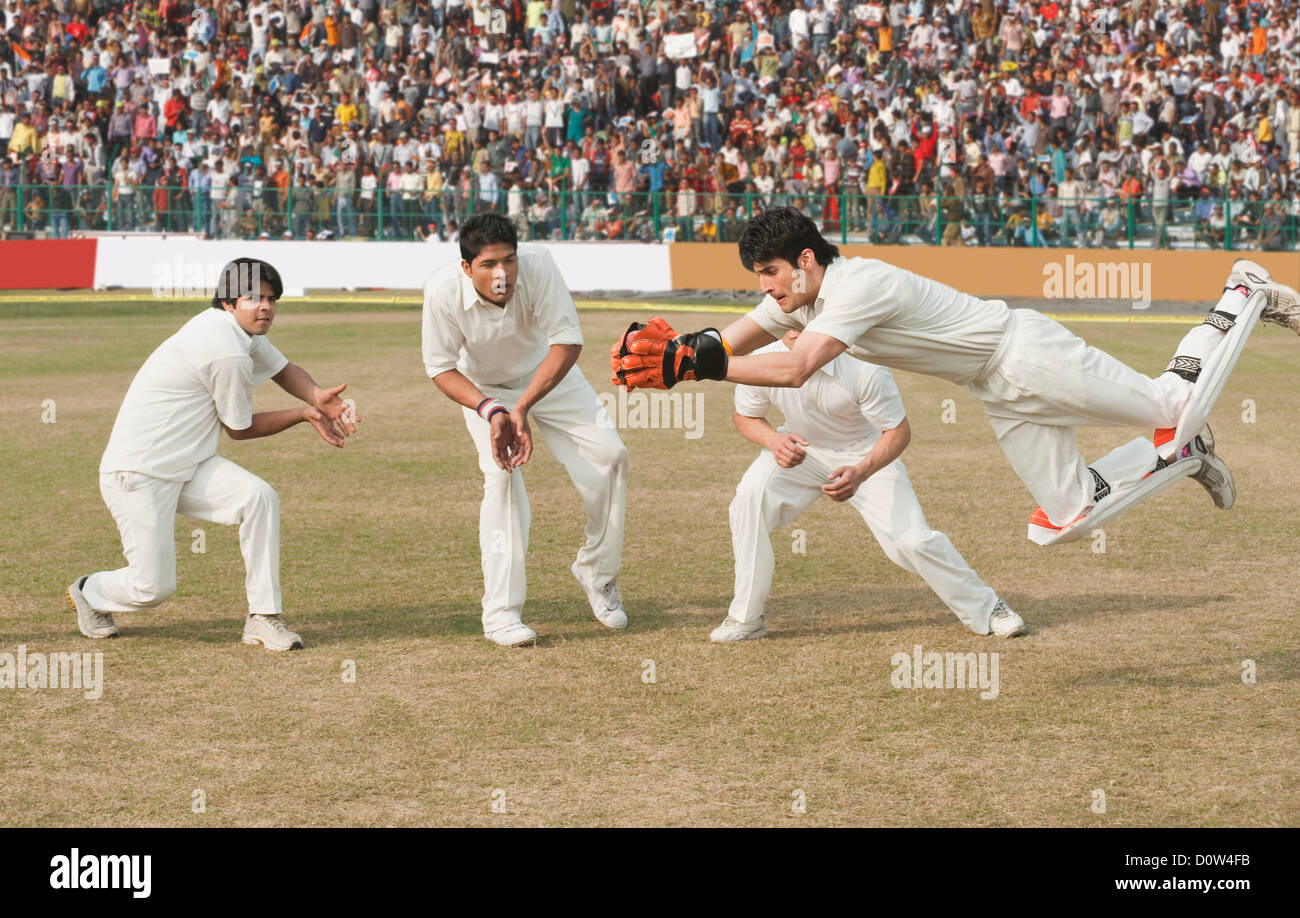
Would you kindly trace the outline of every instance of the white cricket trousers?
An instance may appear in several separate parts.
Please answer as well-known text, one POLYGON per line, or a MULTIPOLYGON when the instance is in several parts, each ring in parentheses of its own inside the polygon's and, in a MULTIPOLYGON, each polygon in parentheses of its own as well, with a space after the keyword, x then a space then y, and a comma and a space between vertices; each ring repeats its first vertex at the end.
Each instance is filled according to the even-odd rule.
MULTIPOLYGON (((624 530, 628 460, 627 450, 595 392, 576 365, 555 388, 533 406, 528 415, 531 428, 543 440, 571 478, 586 508, 585 542, 577 553, 577 567, 586 582, 598 590, 617 577, 621 564, 624 530)), ((479 466, 484 476, 484 494, 480 510, 480 547, 484 585, 482 621, 485 634, 520 621, 526 598, 525 558, 531 517, 522 468, 509 473, 500 469, 491 458, 490 427, 473 409, 463 408, 465 422, 478 452, 479 466)), ((505 386, 478 385, 485 396, 498 398, 511 409, 530 381, 526 377, 505 386)))
MULTIPOLYGON (((1076 447, 1075 426, 1123 426, 1150 429, 1176 427, 1194 385, 1176 374, 1164 373, 1153 379, 1134 370, 1103 351, 1090 346, 1059 323, 1033 310, 1015 309, 1003 341, 983 377, 966 388, 982 402, 997 439, 1010 464, 1054 525, 1066 526, 1091 506, 1098 483, 1076 447)), ((1126 444, 1092 465, 1113 490, 1134 483, 1153 470, 1157 461, 1156 447, 1148 441, 1146 449, 1135 443, 1126 444)), ((1223 336, 1207 326, 1194 329, 1183 342, 1204 337, 1210 346, 1223 336)))
MULTIPOLYGON (((803 463, 789 469, 778 466, 770 451, 764 450, 744 474, 729 509, 735 564, 735 591, 728 615, 747 623, 761 616, 771 588, 775 561, 770 539, 771 530, 792 523, 809 504, 823 494, 821 490, 834 468, 859 462, 866 451, 844 452, 809 446, 803 463)), ((989 619, 998 596, 982 582, 943 533, 930 529, 902 463, 896 460, 867 479, 848 502, 860 513, 888 558, 906 571, 921 576, 960 621, 977 634, 989 634, 989 619)))
POLYGON ((246 568, 246 586, 249 614, 278 614, 282 611, 279 575, 280 529, 279 499, 275 490, 261 478, 217 454, 199 464, 190 481, 168 481, 132 472, 101 473, 100 491, 118 526, 128 567, 91 574, 82 590, 93 609, 106 612, 127 612, 154 607, 171 596, 176 588, 175 517, 178 513, 208 522, 239 526, 240 546, 246 568))

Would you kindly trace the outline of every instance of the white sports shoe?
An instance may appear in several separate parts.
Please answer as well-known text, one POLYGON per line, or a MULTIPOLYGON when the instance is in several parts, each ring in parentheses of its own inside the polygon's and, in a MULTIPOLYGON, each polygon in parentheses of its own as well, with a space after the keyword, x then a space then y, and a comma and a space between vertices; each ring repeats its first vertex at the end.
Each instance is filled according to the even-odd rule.
POLYGON ((766 635, 765 616, 761 616, 755 621, 744 623, 728 615, 722 624, 713 630, 710 635, 710 641, 716 643, 736 642, 761 638, 766 635))
POLYGON ((1021 617, 1007 606, 1003 600, 999 599, 996 604, 990 616, 990 633, 999 637, 1007 638, 1021 635, 1027 630, 1027 626, 1021 617))
POLYGON ((531 629, 520 621, 489 632, 485 632, 485 638, 501 646, 511 647, 534 646, 537 640, 537 634, 531 629))
POLYGON ((611 629, 618 630, 625 628, 628 622, 621 596, 621 591, 616 581, 610 581, 601 591, 593 590, 581 577, 576 560, 570 569, 571 573, 581 586, 586 594, 593 612, 598 621, 611 629))
POLYGON ((1279 325, 1300 335, 1300 293, 1288 286, 1278 283, 1271 283, 1263 288, 1266 298, 1265 305, 1260 315, 1260 321, 1279 325))
POLYGON ((243 644, 260 645, 271 651, 286 651, 303 648, 302 638, 286 626, 280 614, 249 614, 246 619, 242 640, 243 644))
POLYGON ((1219 509, 1230 509, 1235 501, 1235 482, 1229 469, 1223 461, 1214 451, 1214 438, 1210 428, 1207 424, 1189 445, 1191 455, 1202 460, 1202 470, 1191 477, 1206 489, 1219 509))
POLYGON ((82 588, 88 577, 83 575, 66 588, 65 597, 69 606, 77 615, 79 629, 84 636, 95 639, 118 637, 119 631, 110 614, 94 610, 84 596, 82 588))
POLYGON ((1260 315, 1260 321, 1279 325, 1300 334, 1300 292, 1286 285, 1274 281, 1269 271, 1258 263, 1248 259, 1236 259, 1225 284, 1225 290, 1244 285, 1250 294, 1263 290, 1267 301, 1260 315))

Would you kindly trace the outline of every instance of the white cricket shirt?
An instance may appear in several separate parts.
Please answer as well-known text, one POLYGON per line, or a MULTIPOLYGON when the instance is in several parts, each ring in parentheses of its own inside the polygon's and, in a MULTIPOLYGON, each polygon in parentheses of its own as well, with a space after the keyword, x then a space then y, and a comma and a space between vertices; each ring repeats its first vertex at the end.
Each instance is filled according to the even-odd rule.
POLYGON ((1002 340, 1011 312, 1005 303, 997 300, 982 300, 933 280, 875 259, 837 257, 827 268, 815 303, 785 315, 774 298, 767 296, 747 315, 776 338, 791 329, 814 332, 845 342, 854 357, 880 365, 931 375, 965 386, 978 378, 1002 340))
MULTIPOLYGON (((746 417, 765 418, 773 405, 785 416, 785 429, 802 436, 815 446, 844 451, 858 451, 865 455, 879 438, 879 431, 896 428, 905 418, 905 409, 896 383, 888 370, 842 354, 823 366, 800 388, 737 385, 734 398, 736 411, 746 417)), ((777 341, 755 352, 760 355, 788 351, 783 342, 777 341)))
POLYGON ((246 334, 231 313, 209 307, 188 321, 149 356, 131 383, 118 414, 99 468, 101 472, 132 471, 164 480, 188 481, 199 464, 217 453, 222 424, 240 431, 252 424, 252 388, 280 372, 289 362, 266 337, 246 334))
POLYGON ((524 384, 536 371, 552 345, 580 345, 584 343, 574 302, 555 261, 546 249, 535 245, 520 244, 517 249, 519 268, 515 291, 504 308, 482 301, 458 259, 435 272, 425 284, 422 339, 424 364, 430 379, 455 368, 477 385, 524 384))

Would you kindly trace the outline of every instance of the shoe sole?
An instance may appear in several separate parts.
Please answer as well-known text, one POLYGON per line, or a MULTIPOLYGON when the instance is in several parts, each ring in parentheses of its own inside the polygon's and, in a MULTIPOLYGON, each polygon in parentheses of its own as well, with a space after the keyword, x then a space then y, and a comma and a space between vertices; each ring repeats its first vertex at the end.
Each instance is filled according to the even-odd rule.
POLYGON ((710 636, 710 642, 719 644, 732 643, 737 643, 746 641, 759 639, 765 637, 767 633, 765 627, 764 629, 742 637, 721 639, 716 639, 710 636))
POLYGON ((1271 274, 1266 268, 1253 260, 1241 258, 1234 261, 1230 273, 1236 273, 1240 270, 1251 282, 1256 283, 1268 284, 1273 282, 1271 274))
POLYGON ((499 646, 508 648, 536 646, 538 639, 534 637, 511 643, 503 643, 495 641, 490 638, 486 638, 489 642, 499 646))
POLYGON ((110 633, 102 635, 97 635, 89 633, 83 626, 81 622, 81 615, 76 603, 71 594, 70 587, 65 590, 65 598, 69 607, 77 617, 79 631, 86 637, 92 639, 111 639, 119 637, 119 633, 116 628, 110 633))
POLYGON ((1221 475, 1218 469, 1215 469, 1203 461, 1203 471, 1190 477, 1208 491, 1216 507, 1221 510, 1231 509, 1235 502, 1235 483, 1229 471, 1224 467, 1225 474, 1221 475), (1225 491, 1227 495, 1227 500, 1223 495, 1225 491))
POLYGON ((1008 633, 1002 633, 994 631, 989 632, 994 636, 1001 638, 1013 638, 1025 634, 1028 630, 1027 624, 1022 623, 1016 630, 1008 633))
POLYGON ((303 645, 301 641, 297 641, 286 647, 275 647, 266 643, 261 639, 256 637, 244 636, 242 640, 242 644, 253 646, 262 646, 267 650, 273 652, 284 652, 303 649, 303 645))

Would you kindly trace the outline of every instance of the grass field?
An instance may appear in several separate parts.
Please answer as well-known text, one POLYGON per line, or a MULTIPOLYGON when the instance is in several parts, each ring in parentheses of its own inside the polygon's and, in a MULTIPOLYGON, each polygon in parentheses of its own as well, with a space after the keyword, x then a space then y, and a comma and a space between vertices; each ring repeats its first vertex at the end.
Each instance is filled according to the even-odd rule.
MULTIPOLYGON (((198 307, 100 299, 0 306, 0 460, 6 470, 0 516, 0 652, 102 651, 104 696, 87 701, 79 690, 0 690, 1 825, 1295 825, 1300 822, 1296 712, 1300 705, 1300 644, 1290 571, 1300 500, 1295 484, 1300 341, 1272 326, 1258 329, 1214 415, 1220 450, 1238 478, 1238 506, 1221 513, 1193 482, 1170 489, 1107 528, 1104 553, 1094 540, 1042 550, 1023 537, 1032 501, 1004 462, 978 406, 963 390, 930 378, 898 373, 914 434, 905 461, 929 518, 1032 627, 1013 642, 970 635, 919 580, 892 566, 851 509, 820 500, 796 523, 807 543, 800 555, 791 528, 774 534, 778 563, 766 640, 727 647, 706 642, 730 598, 732 572, 726 506, 755 450, 730 428, 730 385, 686 386, 704 393, 704 436, 687 440, 682 430, 623 430, 632 462, 623 586, 631 627, 613 634, 596 622, 567 570, 581 539, 583 508, 566 476, 541 444, 526 472, 533 510, 527 621, 542 635, 538 648, 506 651, 480 637, 477 508, 481 479, 458 411, 422 373, 418 308, 284 305, 271 339, 323 383, 348 382, 365 424, 343 451, 326 448, 305 425, 270 440, 223 444, 223 453, 273 483, 282 495, 285 617, 305 638, 305 652, 277 655, 240 644, 243 574, 235 530, 178 518, 178 594, 150 613, 116 616, 123 638, 95 643, 80 637, 61 593, 74 576, 120 565, 118 534, 97 492, 97 464, 126 386, 146 355, 198 307), (920 644, 929 652, 999 652, 999 695, 983 701, 978 690, 893 688, 891 656, 920 644), (205 528, 206 553, 190 551, 198 527, 205 528), (955 400, 955 423, 942 423, 945 398, 955 400), (1243 399, 1253 400, 1254 423, 1243 422, 1243 399), (1243 682, 1245 660, 1254 661, 1255 683, 1243 682)), ((1143 371, 1161 369, 1183 326, 1079 323, 1073 329, 1143 371)), ((579 364, 599 391, 609 391, 606 349, 631 314, 595 309, 582 314, 588 345, 579 364)), ((1092 458, 1134 434, 1085 429, 1079 443, 1092 458)), ((289 398, 271 384, 259 390, 258 408, 286 406, 289 398)), ((678 314, 676 327, 725 323, 727 315, 678 314)))

